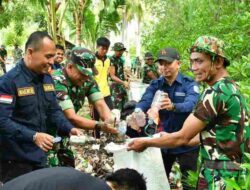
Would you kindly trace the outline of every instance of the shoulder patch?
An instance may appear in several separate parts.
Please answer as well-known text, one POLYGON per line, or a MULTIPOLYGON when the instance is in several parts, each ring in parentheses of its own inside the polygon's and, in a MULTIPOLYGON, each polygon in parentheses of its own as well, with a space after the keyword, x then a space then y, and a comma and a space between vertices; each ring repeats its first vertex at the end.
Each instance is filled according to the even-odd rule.
POLYGON ((68 94, 64 91, 57 91, 56 94, 57 99, 60 100, 66 100, 68 98, 68 94))
POLYGON ((13 101, 13 96, 11 95, 0 95, 0 103, 9 104, 11 104, 13 101))
POLYGON ((193 88, 194 90, 194 92, 199 93, 199 87, 195 85, 193 88))
POLYGON ((35 95, 35 92, 34 87, 25 87, 21 88, 17 88, 18 94, 19 97, 33 95, 35 95))
POLYGON ((44 91, 47 92, 55 91, 54 85, 52 84, 44 84, 43 87, 44 91))

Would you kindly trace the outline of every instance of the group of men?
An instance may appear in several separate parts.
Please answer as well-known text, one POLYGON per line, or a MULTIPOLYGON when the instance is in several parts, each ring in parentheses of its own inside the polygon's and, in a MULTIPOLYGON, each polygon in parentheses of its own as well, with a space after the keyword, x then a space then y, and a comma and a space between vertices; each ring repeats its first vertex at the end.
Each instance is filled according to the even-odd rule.
MULTIPOLYGON (((198 190, 210 189, 226 189, 227 186, 225 180, 233 178, 237 179, 245 175, 243 169, 239 166, 247 161, 244 153, 250 153, 250 129, 246 102, 237 85, 229 75, 226 68, 231 64, 228 58, 225 54, 225 46, 223 41, 217 38, 209 36, 200 36, 190 48, 190 69, 194 72, 195 80, 200 83, 204 82, 207 86, 203 93, 199 95, 199 91, 196 83, 191 79, 179 73, 180 63, 180 57, 175 49, 171 48, 167 48, 160 51, 157 60, 161 66, 162 76, 151 82, 141 100, 136 107, 148 113, 149 119, 154 114, 150 107, 154 95, 157 90, 162 90, 166 95, 162 97, 161 109, 159 112, 160 121, 159 125, 163 127, 163 131, 158 138, 140 139, 133 140, 128 146, 128 150, 132 150, 140 152, 149 147, 157 147, 162 148, 162 154, 166 172, 168 176, 173 161, 178 158, 181 170, 184 176, 188 169, 194 170, 196 167, 196 162, 198 155, 198 146, 200 146, 201 165, 197 187, 198 190)), ((187 185, 183 189, 191 189, 187 185)))
MULTIPOLYGON (((3 73, 6 73, 6 64, 5 66, 7 59, 7 51, 4 45, 1 45, 0 48, 0 65, 3 71, 3 73)), ((18 44, 14 44, 14 48, 12 52, 13 62, 15 63, 22 58, 23 53, 22 49, 19 48, 18 44)))
MULTIPOLYGON (((64 69, 53 68, 56 53, 56 47, 51 37, 45 32, 36 31, 30 35, 25 45, 25 53, 24 58, 19 61, 15 68, 4 75, 0 78, 0 109, 3 113, 0 117, 1 123, 0 127, 1 137, 0 135, 1 144, 0 181, 5 183, 21 175, 46 167, 48 163, 46 153, 53 148, 55 141, 55 135, 65 136, 76 135, 81 135, 82 133, 78 128, 98 130, 116 134, 117 130, 113 127, 114 123, 114 119, 93 77, 95 59, 95 55, 87 49, 83 48, 74 48, 66 60, 64 69), (85 95, 95 107, 103 120, 108 120, 108 122, 93 121, 77 115, 77 111, 81 108, 85 99, 85 95)), ((137 188, 135 183, 128 184, 130 179, 124 182, 118 179, 110 180, 115 182, 113 189, 125 188, 126 189, 132 189, 131 184, 137 189, 145 189, 145 181, 140 174, 138 180, 142 180, 142 186, 137 188)), ((133 170, 127 170, 119 175, 124 176, 128 176, 133 174, 133 170)), ((51 171, 44 171, 49 175, 51 171)), ((56 57, 56 61, 61 60, 56 57)), ((58 180, 57 183, 62 183, 58 180)))
MULTIPOLYGON (((110 57, 106 56, 111 42, 103 36, 97 40, 97 52, 94 54, 86 48, 76 47, 71 50, 64 62, 64 67, 60 66, 64 52, 63 47, 56 46, 50 36, 44 32, 33 32, 25 44, 25 53, 24 58, 20 60, 16 67, 0 78, 0 98, 1 166, 1 181, 6 182, 18 176, 46 166, 46 152, 52 149, 55 133, 61 136, 78 135, 82 133, 78 128, 95 131, 97 137, 101 131, 116 134, 117 130, 113 128, 115 120, 110 110, 114 107, 122 110, 127 100, 126 90, 128 86, 127 78, 124 74, 124 60, 122 56, 126 49, 122 43, 115 43, 112 49, 115 53, 110 57), (84 103, 85 96, 94 107, 93 120, 77 115, 84 103)), ((186 179, 188 170, 196 171, 199 152, 201 156, 201 166, 198 184, 198 189, 226 188, 224 177, 238 177, 241 173, 240 164, 244 162, 244 153, 250 151, 250 132, 246 104, 237 86, 226 71, 230 63, 224 52, 224 43, 216 37, 202 36, 197 39, 190 49, 190 66, 195 76, 197 83, 192 79, 180 73, 181 62, 179 53, 176 49, 168 47, 160 50, 156 60, 150 52, 145 54, 145 65, 143 69, 143 82, 150 84, 136 107, 142 110, 150 118, 155 116, 151 106, 156 90, 164 91, 161 102, 158 125, 162 130, 160 138, 135 139, 128 145, 128 149, 140 152, 149 147, 159 147, 162 151, 162 156, 167 176, 169 176, 174 161, 178 160, 184 179, 186 179), (201 95, 197 84, 201 82, 207 83, 208 87, 201 95), (153 64, 158 61, 158 68, 153 64)), ((191 189, 188 185, 184 185, 184 189, 191 189)))

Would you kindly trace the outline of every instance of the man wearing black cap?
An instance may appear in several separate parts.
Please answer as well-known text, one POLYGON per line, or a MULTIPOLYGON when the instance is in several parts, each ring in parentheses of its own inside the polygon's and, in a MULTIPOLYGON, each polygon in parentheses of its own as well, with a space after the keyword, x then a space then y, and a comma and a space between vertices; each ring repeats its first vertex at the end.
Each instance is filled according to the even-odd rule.
MULTIPOLYGON (((170 48, 165 48, 159 52, 157 60, 162 67, 162 76, 155 80, 151 82, 150 86, 148 87, 141 100, 136 107, 148 113, 149 117, 152 117, 152 110, 150 109, 153 98, 157 90, 160 90, 164 92, 166 96, 163 97, 161 103, 161 108, 159 114, 160 121, 158 125, 163 127, 163 131, 170 133, 174 133, 180 130, 186 118, 188 117, 196 103, 199 95, 199 90, 197 85, 194 80, 188 77, 181 74, 179 70, 181 63, 179 54, 176 49, 170 48)), ((198 156, 198 146, 192 147, 183 146, 176 148, 162 148, 162 155, 167 176, 169 177, 173 163, 178 159, 180 166, 180 168, 184 178, 187 176, 187 171, 190 170, 196 171, 196 164, 198 156)), ((189 189, 189 188, 184 186, 184 189, 189 189)))
POLYGON ((156 65, 154 63, 154 58, 152 54, 153 53, 147 52, 145 55, 145 64, 143 68, 142 80, 143 78, 142 82, 148 84, 153 80, 157 79, 159 76, 159 74, 158 74, 156 65))
POLYGON ((123 107, 128 100, 127 95, 126 89, 129 87, 129 83, 126 81, 124 73, 124 68, 125 60, 123 56, 122 56, 124 52, 126 49, 122 43, 118 42, 116 43, 115 43, 112 49, 115 51, 114 55, 110 57, 110 68, 109 72, 111 79, 112 82, 111 87, 111 93, 113 101, 114 107, 115 108, 121 110, 123 109, 123 107))

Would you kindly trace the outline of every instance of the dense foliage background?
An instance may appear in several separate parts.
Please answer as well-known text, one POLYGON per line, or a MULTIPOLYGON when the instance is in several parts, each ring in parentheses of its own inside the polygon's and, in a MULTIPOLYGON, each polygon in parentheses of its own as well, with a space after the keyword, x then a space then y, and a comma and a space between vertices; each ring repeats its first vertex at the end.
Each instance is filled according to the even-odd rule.
POLYGON ((95 49, 95 41, 100 35, 109 36, 112 31, 117 35, 122 35, 122 39, 131 37, 130 29, 127 25, 134 20, 138 23, 134 27, 138 27, 134 42, 130 40, 129 50, 131 57, 139 54, 142 58, 145 51, 151 51, 156 55, 161 48, 168 47, 174 47, 178 49, 182 58, 182 69, 185 74, 193 75, 188 71, 189 63, 189 56, 187 50, 195 40, 202 35, 210 35, 223 39, 227 45, 226 52, 231 62, 231 66, 228 68, 232 77, 237 81, 246 98, 248 105, 250 105, 250 63, 250 0, 154 0, 1 0, 0 5, 0 41, 6 45, 11 46, 15 43, 23 45, 27 36, 34 30, 48 30, 57 42, 62 43, 65 38, 75 44, 86 46, 93 50, 95 49))
POLYGON ((237 81, 246 98, 249 106, 250 104, 250 25, 250 1, 230 0, 231 1, 223 0, 179 0, 171 1, 173 0, 157 1, 145 0, 147 3, 152 5, 150 9, 154 18, 150 22, 144 23, 143 38, 143 47, 148 50, 152 51, 156 56, 159 49, 166 47, 174 47, 178 49, 181 55, 183 64, 182 68, 184 72, 188 73, 189 61, 189 56, 187 50, 198 37, 202 35, 211 35, 220 38, 226 42, 226 51, 227 55, 231 61, 231 65, 228 68, 232 77, 237 81))

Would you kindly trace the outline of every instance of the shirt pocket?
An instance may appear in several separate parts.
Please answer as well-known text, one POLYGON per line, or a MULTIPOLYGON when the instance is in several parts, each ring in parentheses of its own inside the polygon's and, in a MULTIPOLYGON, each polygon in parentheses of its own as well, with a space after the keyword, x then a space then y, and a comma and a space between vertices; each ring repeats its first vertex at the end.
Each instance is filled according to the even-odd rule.
POLYGON ((45 98, 44 105, 46 109, 50 109, 48 108, 54 103, 52 102, 56 101, 56 96, 55 92, 45 92, 45 98))
POLYGON ((15 109, 19 115, 20 117, 27 118, 32 116, 30 115, 32 115, 36 112, 37 106, 37 100, 35 95, 31 95, 27 96, 19 97, 18 98, 16 102, 16 109, 15 109))

